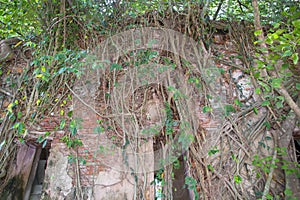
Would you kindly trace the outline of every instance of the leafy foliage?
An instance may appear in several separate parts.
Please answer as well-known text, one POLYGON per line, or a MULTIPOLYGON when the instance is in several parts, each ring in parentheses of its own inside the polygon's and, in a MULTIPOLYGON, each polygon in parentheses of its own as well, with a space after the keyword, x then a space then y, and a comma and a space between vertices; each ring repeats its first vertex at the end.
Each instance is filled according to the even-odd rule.
POLYGON ((18 1, 2 1, 0 5, 0 38, 6 38, 16 36, 21 36, 24 38, 32 38, 41 34, 42 31, 41 26, 41 22, 38 17, 37 9, 41 7, 38 1, 30 0, 29 1, 23 0, 18 1))

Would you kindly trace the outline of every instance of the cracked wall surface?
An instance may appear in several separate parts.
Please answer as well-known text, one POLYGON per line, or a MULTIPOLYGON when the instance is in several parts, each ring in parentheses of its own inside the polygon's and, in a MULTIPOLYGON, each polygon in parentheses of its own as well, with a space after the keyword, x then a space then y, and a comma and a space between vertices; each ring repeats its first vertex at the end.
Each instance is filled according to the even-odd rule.
POLYGON ((72 197, 72 190, 73 186, 72 183, 72 179, 68 174, 67 170, 68 162, 68 158, 61 152, 61 148, 59 146, 55 146, 51 148, 50 153, 48 160, 45 179, 44 181, 44 185, 45 191, 50 198, 53 199, 57 200, 61 200, 72 197))

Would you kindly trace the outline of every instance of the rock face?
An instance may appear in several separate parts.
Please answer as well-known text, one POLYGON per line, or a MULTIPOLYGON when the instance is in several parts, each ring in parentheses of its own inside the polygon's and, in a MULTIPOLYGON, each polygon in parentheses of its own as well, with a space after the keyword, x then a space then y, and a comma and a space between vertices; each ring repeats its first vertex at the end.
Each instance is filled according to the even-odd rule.
POLYGON ((63 155, 60 151, 58 146, 56 146, 51 149, 47 167, 46 172, 45 182, 44 182, 46 189, 47 194, 49 195, 51 199, 53 199, 62 200, 71 195, 72 189, 72 180, 70 176, 68 175, 67 170, 68 161, 67 157, 63 155))

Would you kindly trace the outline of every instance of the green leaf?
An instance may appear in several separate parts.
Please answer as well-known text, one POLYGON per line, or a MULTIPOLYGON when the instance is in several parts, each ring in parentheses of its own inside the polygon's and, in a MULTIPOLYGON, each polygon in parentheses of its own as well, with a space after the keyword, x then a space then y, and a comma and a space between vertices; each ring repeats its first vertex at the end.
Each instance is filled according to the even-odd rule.
POLYGON ((281 69, 284 70, 288 69, 289 68, 289 64, 285 63, 283 65, 282 63, 281 69))
POLYGON ((46 72, 46 67, 44 66, 42 66, 41 69, 42 72, 46 72))
POLYGON ((300 19, 296 20, 291 23, 293 24, 295 28, 300 29, 300 19))
POLYGON ((46 132, 45 132, 44 136, 46 137, 50 135, 52 133, 48 131, 46 132))
POLYGON ((17 129, 19 126, 19 122, 18 122, 14 124, 13 127, 15 129, 17 129))
POLYGON ((253 74, 254 78, 258 79, 260 76, 260 72, 256 72, 253 74))
POLYGON ((70 124, 70 129, 72 137, 73 136, 77 134, 77 127, 75 126, 71 126, 70 124))
MULTIPOLYGON (((267 38, 265 41, 267 44, 272 45, 274 41, 269 34, 267 38)), ((265 48, 261 48, 260 49, 262 52, 266 52, 267 49, 265 48)))
POLYGON ((68 112, 67 115, 70 119, 71 118, 73 114, 73 111, 72 110, 68 112))
POLYGON ((287 188, 286 190, 285 188, 284 194, 287 196, 292 196, 292 194, 293 194, 291 190, 287 188))
POLYGON ((38 135, 37 141, 38 143, 42 143, 44 140, 43 136, 41 134, 39 137, 38 135))
POLYGON ((242 178, 238 175, 234 175, 234 181, 238 184, 242 182, 242 178))
POLYGON ((40 74, 36 75, 36 78, 43 78, 45 76, 43 74, 40 74))
POLYGON ((280 36, 276 33, 273 33, 272 36, 274 39, 278 39, 279 37, 280 36))
POLYGON ((270 105, 270 101, 266 100, 262 102, 261 106, 269 106, 270 105))
POLYGON ((210 156, 215 154, 219 152, 219 150, 215 147, 213 148, 208 151, 208 155, 210 156))
POLYGON ((37 99, 36 104, 38 107, 40 105, 41 101, 40 99, 37 99))
POLYGON ((264 89, 266 92, 271 92, 271 88, 265 83, 260 81, 261 82, 258 82, 264 89))
POLYGON ((18 130, 18 134, 22 134, 24 130, 24 124, 23 123, 19 123, 18 130))
POLYGON ((214 170, 213 166, 209 164, 208 166, 207 164, 207 167, 210 171, 214 172, 214 170))
POLYGON ((274 78, 272 79, 271 80, 271 86, 275 88, 279 88, 281 86, 282 78, 274 78))
POLYGON ((196 187, 197 183, 197 181, 192 177, 187 177, 189 176, 185 177, 185 184, 188 185, 189 190, 190 189, 194 189, 196 187))
POLYGON ((282 56, 283 57, 291 56, 292 55, 292 51, 290 50, 286 50, 282 56))
POLYGON ((280 23, 277 23, 273 24, 273 27, 276 29, 280 27, 280 23))
POLYGON ((122 66, 116 63, 113 63, 110 68, 111 71, 115 69, 116 70, 121 70, 124 68, 122 66))
POLYGON ((84 159, 83 159, 79 162, 83 165, 84 165, 88 162, 84 159))
POLYGON ((253 110, 256 115, 258 114, 258 110, 255 106, 253 109, 253 110))
POLYGON ((262 30, 258 30, 254 32, 254 35, 257 36, 261 34, 262 34, 262 30))
MULTIPOLYGON (((271 139, 272 141, 272 137, 268 136, 266 136, 265 139, 270 141, 271 139)), ((270 125, 270 123, 268 121, 267 123, 270 125)), ((266 123, 266 122, 265 121, 265 123, 266 123)))
POLYGON ((22 115, 22 112, 19 111, 17 114, 17 118, 20 119, 21 119, 22 115))
POLYGON ((65 127, 66 121, 65 119, 62 119, 60 123, 60 129, 63 129, 65 127))
POLYGON ((299 53, 295 53, 292 55, 292 59, 295 66, 297 64, 299 59, 298 54, 299 53))
POLYGON ((300 90, 300 83, 296 83, 296 89, 299 90, 300 90))
POLYGON ((241 107, 243 104, 237 99, 235 99, 234 102, 236 105, 241 107))
MULTIPOLYGON (((262 124, 265 126, 266 126, 267 130, 270 130, 271 126, 271 124, 267 121, 262 124)), ((268 140, 267 137, 266 139, 268 140)))
POLYGON ((12 109, 15 105, 14 103, 10 103, 7 107, 7 109, 11 114, 13 112, 12 109))
POLYGON ((282 96, 278 96, 275 98, 281 101, 284 101, 284 97, 282 96))
POLYGON ((267 65, 266 68, 268 70, 273 70, 275 68, 271 65, 267 65))
POLYGON ((258 142, 259 146, 263 146, 261 147, 266 148, 266 146, 264 142, 258 142))
POLYGON ((260 88, 256 88, 255 91, 256 94, 261 94, 261 89, 260 88))
POLYGON ((281 101, 277 101, 279 102, 276 102, 276 108, 278 109, 283 108, 283 103, 281 101))
POLYGON ((204 106, 203 109, 203 113, 212 112, 212 108, 208 106, 204 106))
POLYGON ((266 197, 266 199, 271 200, 273 199, 273 196, 269 194, 267 194, 266 197))
POLYGON ((235 108, 231 105, 225 105, 224 109, 225 107, 225 115, 228 116, 231 112, 235 112, 235 108))
POLYGON ((283 37, 287 39, 292 40, 293 38, 294 37, 290 34, 283 34, 283 37))
POLYGON ((278 29, 275 33, 277 34, 275 35, 279 35, 278 36, 285 32, 287 30, 283 29, 278 29))

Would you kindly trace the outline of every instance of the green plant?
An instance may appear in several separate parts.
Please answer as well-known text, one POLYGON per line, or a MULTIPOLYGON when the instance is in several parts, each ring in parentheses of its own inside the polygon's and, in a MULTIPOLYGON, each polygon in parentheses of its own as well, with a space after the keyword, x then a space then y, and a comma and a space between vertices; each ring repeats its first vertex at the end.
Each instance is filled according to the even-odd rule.
POLYGON ((188 189, 193 191, 195 196, 195 200, 198 200, 199 199, 199 195, 197 191, 197 181, 192 177, 190 177, 186 176, 185 179, 185 183, 188 187, 188 189))
POLYGON ((61 141, 65 142, 68 148, 75 148, 81 146, 82 146, 82 141, 80 139, 76 138, 71 138, 67 136, 63 136, 61 139, 61 141))
MULTIPOLYGON (((256 41, 255 44, 260 44, 259 52, 256 56, 261 58, 255 60, 258 67, 252 68, 253 75, 260 87, 255 90, 256 93, 263 96, 262 106, 266 106, 278 110, 277 113, 284 117, 280 119, 285 119, 286 114, 283 111, 286 102, 299 117, 300 113, 300 108, 293 101, 294 98, 298 96, 298 83, 296 79, 292 83, 291 80, 300 74, 299 65, 299 52, 300 30, 300 20, 298 19, 299 13, 295 13, 288 22, 274 23, 272 28, 269 31, 265 39, 256 41), (289 91, 284 87, 290 87, 289 91), (267 73, 270 76, 266 76, 267 73)), ((262 30, 258 30, 254 32, 255 36, 260 36, 263 34, 262 30)))
POLYGON ((234 175, 234 180, 236 184, 238 184, 242 182, 242 179, 240 175, 234 175))
MULTIPOLYGON (((278 158, 274 159, 274 164, 272 164, 272 162, 273 156, 260 157, 259 155, 255 155, 253 159, 252 164, 254 166, 258 168, 254 171, 256 171, 256 175, 258 178, 262 176, 261 171, 265 174, 269 174, 272 168, 274 169, 279 167, 278 166, 282 167, 280 168, 285 171, 285 174, 295 174, 296 177, 300 177, 300 174, 298 169, 300 166, 298 163, 284 160, 285 159, 280 159, 278 158)), ((287 155, 287 149, 285 148, 280 148, 276 147, 275 149, 276 149, 278 156, 283 156, 287 155)), ((290 191, 287 189, 285 193, 286 193, 290 196, 292 196, 291 191, 290 191)))
POLYGON ((210 156, 215 154, 219 152, 220 150, 217 149, 217 147, 213 147, 209 149, 208 154, 210 156))
POLYGON ((80 164, 85 165, 86 163, 86 159, 85 159, 82 157, 80 157, 72 155, 68 155, 68 160, 70 164, 77 163, 78 160, 80 164))
MULTIPOLYGON (((61 138, 61 141, 65 142, 68 148, 75 148, 83 145, 81 140, 77 138, 76 137, 77 132, 81 127, 82 119, 72 119, 69 124, 68 128, 69 132, 69 134, 65 135, 61 138)), ((62 119, 60 124, 60 128, 63 129, 65 125, 65 119, 62 119)))

